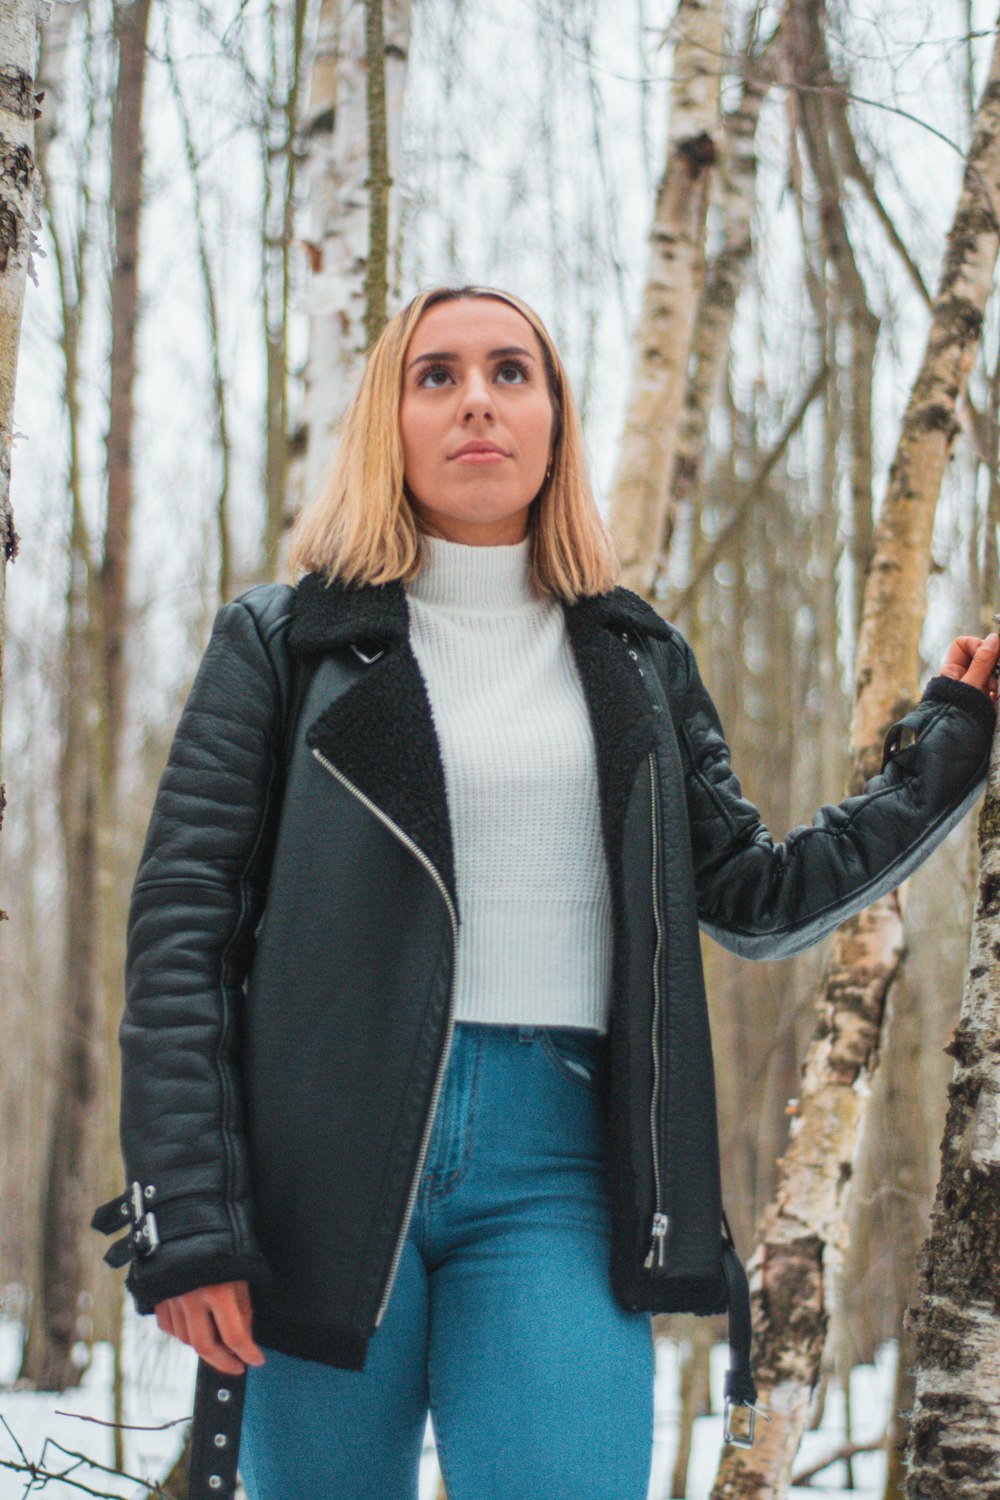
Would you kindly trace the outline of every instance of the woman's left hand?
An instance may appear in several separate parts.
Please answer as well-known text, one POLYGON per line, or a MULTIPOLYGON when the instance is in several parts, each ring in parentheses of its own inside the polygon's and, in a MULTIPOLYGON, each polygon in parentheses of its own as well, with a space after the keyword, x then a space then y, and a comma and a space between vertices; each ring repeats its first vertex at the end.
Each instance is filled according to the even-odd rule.
POLYGON ((949 648, 939 674, 965 682, 985 692, 993 702, 997 701, 998 681, 997 668, 1000 651, 1000 637, 994 632, 984 639, 972 636, 961 636, 956 638, 949 648))

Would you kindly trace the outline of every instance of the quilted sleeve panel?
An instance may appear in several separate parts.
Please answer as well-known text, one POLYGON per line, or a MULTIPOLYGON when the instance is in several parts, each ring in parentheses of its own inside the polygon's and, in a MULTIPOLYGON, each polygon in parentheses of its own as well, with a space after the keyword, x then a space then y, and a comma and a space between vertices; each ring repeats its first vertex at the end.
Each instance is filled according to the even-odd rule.
POLYGON ((158 789, 129 907, 124 1010, 119 1029, 122 1068, 120 1134, 127 1181, 153 1188, 150 1205, 157 1216, 159 1242, 153 1252, 134 1257, 127 1282, 139 1312, 151 1312, 161 1298, 226 1279, 268 1284, 273 1279, 255 1237, 239 1073, 236 1061, 240 1003, 264 881, 269 810, 277 793, 281 695, 274 663, 252 609, 237 601, 220 609, 173 740, 158 789))
POLYGON ((996 711, 986 692, 941 676, 930 679, 921 700, 886 736, 882 769, 856 794, 822 808, 776 843, 734 773, 724 732, 689 645, 679 636, 686 662, 686 689, 678 725, 684 765, 700 927, 723 946, 745 957, 765 959, 787 957, 817 942, 839 924, 896 887, 924 861, 978 800, 985 786, 996 711), (902 746, 907 729, 913 741, 902 746))

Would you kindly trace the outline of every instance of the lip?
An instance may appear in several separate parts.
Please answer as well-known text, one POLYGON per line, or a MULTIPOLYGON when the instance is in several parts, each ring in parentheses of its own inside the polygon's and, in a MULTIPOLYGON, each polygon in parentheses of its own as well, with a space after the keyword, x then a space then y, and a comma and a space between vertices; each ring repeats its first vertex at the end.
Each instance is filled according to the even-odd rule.
POLYGON ((469 462, 496 462, 508 457, 510 455, 498 445, 487 440, 473 440, 464 444, 451 455, 451 459, 469 462))

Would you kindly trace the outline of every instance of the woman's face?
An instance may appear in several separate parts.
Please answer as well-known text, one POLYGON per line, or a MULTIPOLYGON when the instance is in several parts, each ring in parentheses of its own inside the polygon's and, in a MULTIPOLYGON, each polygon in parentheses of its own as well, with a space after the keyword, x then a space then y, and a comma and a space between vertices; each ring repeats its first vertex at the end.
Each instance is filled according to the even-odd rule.
POLYGON ((484 545, 513 544, 525 538, 529 504, 541 487, 551 455, 554 415, 539 341, 531 325, 515 308, 498 300, 476 297, 435 304, 421 316, 412 334, 405 357, 399 415, 405 477, 421 529, 451 541, 484 545))

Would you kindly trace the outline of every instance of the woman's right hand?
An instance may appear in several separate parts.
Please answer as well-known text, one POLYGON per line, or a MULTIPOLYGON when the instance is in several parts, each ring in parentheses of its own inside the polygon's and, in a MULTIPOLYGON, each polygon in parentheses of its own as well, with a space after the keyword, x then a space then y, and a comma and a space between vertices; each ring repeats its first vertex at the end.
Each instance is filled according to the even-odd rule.
POLYGON ((265 1357, 251 1335, 251 1305, 247 1281, 236 1281, 206 1286, 156 1303, 155 1316, 161 1329, 193 1347, 200 1357, 222 1373, 241 1375, 247 1364, 262 1365, 265 1357))

